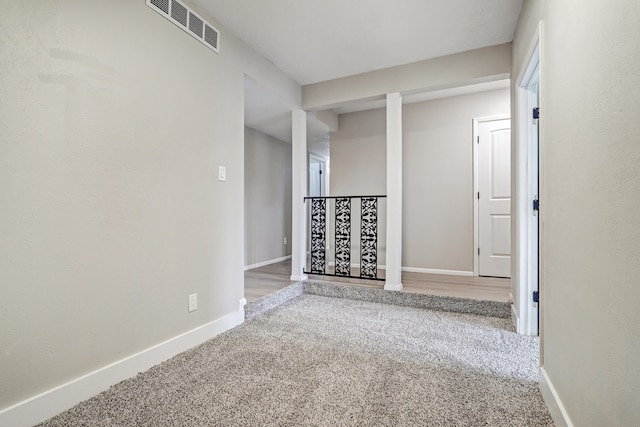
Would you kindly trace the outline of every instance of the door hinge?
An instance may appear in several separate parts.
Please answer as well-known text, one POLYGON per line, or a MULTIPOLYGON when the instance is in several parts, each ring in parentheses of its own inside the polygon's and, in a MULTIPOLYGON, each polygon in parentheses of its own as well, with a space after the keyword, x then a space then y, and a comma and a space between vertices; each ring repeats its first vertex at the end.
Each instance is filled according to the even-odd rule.
POLYGON ((537 198, 533 200, 533 204, 532 208, 534 212, 538 212, 539 210, 539 198, 538 200, 537 198))
POLYGON ((480 254, 480 249, 478 246, 477 253, 479 256, 480 254))
POLYGON ((478 201, 480 198, 480 194, 478 191, 477 196, 478 201))
POLYGON ((539 291, 534 291, 533 294, 533 301, 534 303, 538 303, 539 301, 539 291))
POLYGON ((477 143, 481 142, 480 141, 480 139, 478 135, 477 137, 477 143))
POLYGON ((539 119, 539 107, 535 107, 534 109, 533 107, 533 119, 539 119))

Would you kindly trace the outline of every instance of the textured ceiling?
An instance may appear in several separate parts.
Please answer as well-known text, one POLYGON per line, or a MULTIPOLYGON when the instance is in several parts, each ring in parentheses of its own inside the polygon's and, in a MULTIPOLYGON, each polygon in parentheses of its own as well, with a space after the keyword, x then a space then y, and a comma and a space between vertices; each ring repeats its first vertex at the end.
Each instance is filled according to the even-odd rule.
POLYGON ((517 20, 523 0, 191 0, 195 5, 221 23, 224 27, 271 61, 288 75, 303 85, 456 53, 512 41, 517 20))

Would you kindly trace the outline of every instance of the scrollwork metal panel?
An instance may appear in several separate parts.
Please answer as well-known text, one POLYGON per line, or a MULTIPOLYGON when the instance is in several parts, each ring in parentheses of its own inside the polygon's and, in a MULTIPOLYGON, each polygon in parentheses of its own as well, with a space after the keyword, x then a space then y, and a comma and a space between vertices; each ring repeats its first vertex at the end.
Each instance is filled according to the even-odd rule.
POLYGON ((377 278, 377 198, 362 198, 361 205, 361 263, 360 277, 373 279, 377 278))
POLYGON ((350 276, 350 268, 351 260, 350 256, 351 238, 351 198, 337 198, 335 202, 335 274, 339 276, 350 276))
POLYGON ((311 273, 325 274, 326 266, 326 203, 325 199, 312 199, 311 214, 311 273))

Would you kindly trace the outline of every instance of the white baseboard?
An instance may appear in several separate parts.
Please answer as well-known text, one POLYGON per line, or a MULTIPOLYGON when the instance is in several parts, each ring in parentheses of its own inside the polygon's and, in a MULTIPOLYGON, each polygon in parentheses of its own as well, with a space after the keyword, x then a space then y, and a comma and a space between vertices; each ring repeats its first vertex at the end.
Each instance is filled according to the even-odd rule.
POLYGON ((446 275, 469 276, 474 276, 473 271, 462 271, 454 270, 436 269, 424 268, 406 267, 402 267, 402 271, 409 272, 424 273, 446 275))
POLYGON ((244 322, 244 299, 240 299, 239 304, 239 310, 204 325, 198 327, 108 365, 4 409, 0 410, 0 426, 8 427, 33 426, 58 414, 126 379, 130 378, 178 354, 204 342, 244 322))
POLYGON ((573 424, 570 419, 555 389, 543 366, 540 369, 540 390, 544 400, 549 410, 554 422, 557 427, 573 427, 573 424))
POLYGON ((278 258, 261 262, 254 264, 249 265, 244 267, 244 271, 245 271, 272 264, 284 261, 293 258, 291 257, 293 256, 289 255, 287 256, 278 258))

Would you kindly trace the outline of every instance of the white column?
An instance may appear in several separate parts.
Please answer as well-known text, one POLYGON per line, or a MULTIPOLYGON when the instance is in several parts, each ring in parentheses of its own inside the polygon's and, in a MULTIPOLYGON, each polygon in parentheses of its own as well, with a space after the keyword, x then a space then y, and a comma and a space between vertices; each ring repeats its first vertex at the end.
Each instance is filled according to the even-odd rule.
POLYGON ((401 275, 402 249, 402 99, 400 93, 389 93, 387 97, 386 109, 387 113, 387 226, 386 271, 385 290, 402 290, 401 275))
POLYGON ((308 277, 303 273, 306 260, 306 214, 303 199, 307 194, 307 168, 308 164, 307 155, 307 131, 306 127, 307 119, 307 113, 303 110, 294 110, 292 113, 292 239, 292 265, 291 280, 297 281, 304 280, 308 277))

